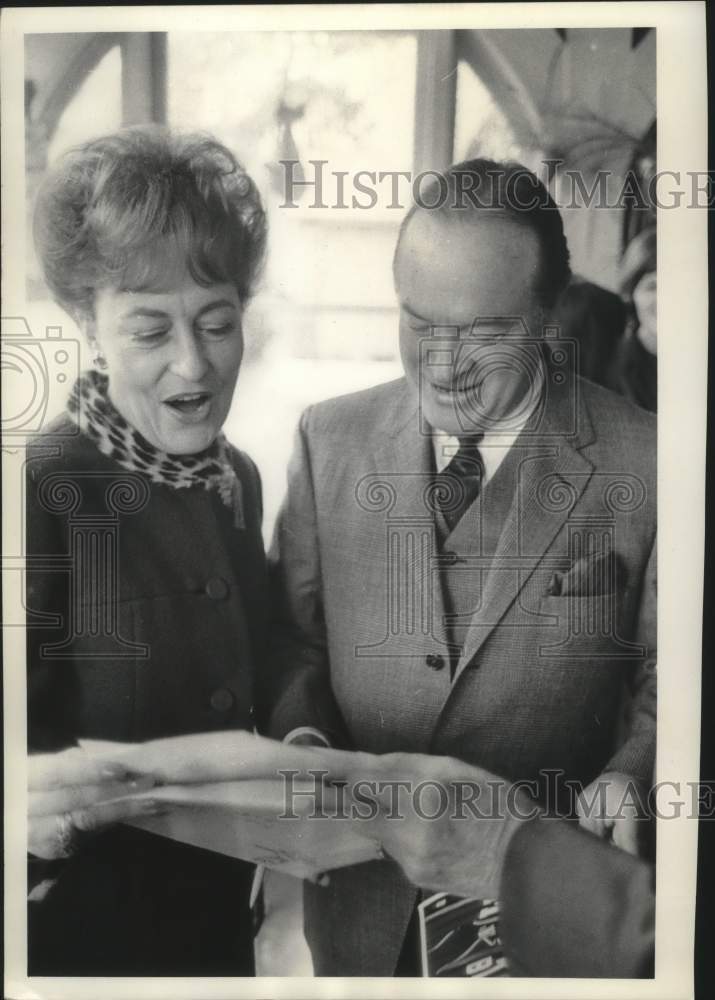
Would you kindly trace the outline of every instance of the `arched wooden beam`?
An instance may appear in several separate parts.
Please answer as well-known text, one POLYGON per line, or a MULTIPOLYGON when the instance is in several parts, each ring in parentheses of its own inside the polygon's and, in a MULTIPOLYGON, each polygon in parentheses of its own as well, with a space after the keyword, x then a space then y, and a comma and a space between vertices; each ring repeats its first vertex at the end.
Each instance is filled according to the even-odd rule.
POLYGON ((78 89, 106 53, 114 46, 123 42, 123 33, 98 32, 87 34, 85 41, 51 79, 46 82, 36 96, 37 107, 33 114, 34 122, 41 125, 48 140, 52 137, 63 112, 78 89))
POLYGON ((458 55, 468 63, 489 90, 509 121, 517 141, 529 147, 541 133, 543 126, 541 112, 528 87, 514 66, 491 40, 489 31, 459 30, 456 41, 458 55))

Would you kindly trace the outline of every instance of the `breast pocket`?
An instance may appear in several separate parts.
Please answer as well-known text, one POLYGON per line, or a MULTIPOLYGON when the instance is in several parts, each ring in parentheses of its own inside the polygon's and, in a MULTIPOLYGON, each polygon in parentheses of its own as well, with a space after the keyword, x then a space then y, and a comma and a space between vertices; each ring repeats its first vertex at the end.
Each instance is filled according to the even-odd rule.
POLYGON ((539 613, 542 619, 542 638, 539 650, 541 655, 557 658, 573 658, 586 661, 615 661, 635 659, 643 655, 643 649, 622 634, 621 623, 623 618, 618 591, 597 596, 562 595, 542 597, 539 606, 539 613))
POLYGON ((608 634, 615 622, 617 603, 617 595, 615 592, 607 595, 591 596, 566 595, 542 597, 538 608, 541 616, 549 620, 543 624, 571 635, 585 634, 591 636, 608 634))

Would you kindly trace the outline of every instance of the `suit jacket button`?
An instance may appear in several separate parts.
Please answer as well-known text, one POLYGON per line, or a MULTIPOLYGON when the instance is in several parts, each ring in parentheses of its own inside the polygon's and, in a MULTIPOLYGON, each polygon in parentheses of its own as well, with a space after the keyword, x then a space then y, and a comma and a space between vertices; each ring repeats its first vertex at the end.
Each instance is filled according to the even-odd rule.
POLYGON ((227 688, 219 688, 213 692, 210 698, 210 704, 213 709, 218 712, 227 712, 233 707, 235 699, 233 693, 227 688))
POLYGON ((213 600, 223 600, 228 596, 229 590, 229 585, 222 577, 213 577, 208 580, 205 586, 205 591, 209 598, 213 600))
POLYGON ((427 654, 425 661, 426 665, 432 669, 437 671, 443 669, 445 662, 444 657, 439 654, 427 654))

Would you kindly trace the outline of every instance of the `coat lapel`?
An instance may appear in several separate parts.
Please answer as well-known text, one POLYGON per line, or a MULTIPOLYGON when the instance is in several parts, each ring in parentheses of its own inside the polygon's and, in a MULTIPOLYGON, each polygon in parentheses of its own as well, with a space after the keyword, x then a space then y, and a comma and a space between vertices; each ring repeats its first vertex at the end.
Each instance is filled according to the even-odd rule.
MULTIPOLYGON (((406 626, 405 651, 435 652, 435 642, 444 643, 444 604, 438 575, 434 561, 437 552, 434 516, 430 506, 430 488, 433 478, 432 440, 421 428, 418 404, 405 382, 385 423, 385 432, 374 448, 374 473, 365 487, 382 485, 394 498, 385 516, 387 524, 403 542, 399 548, 400 567, 390 566, 389 578, 382 581, 382 587, 396 586, 397 593, 384 595, 386 606, 393 597, 393 607, 400 607, 399 629, 406 626)), ((381 545, 385 544, 384 521, 381 525, 381 545)))
POLYGON ((577 431, 569 438, 562 432, 568 418, 565 394, 559 393, 543 417, 537 432, 524 432, 514 446, 519 452, 515 493, 484 586, 480 608, 473 616, 455 674, 455 680, 472 660, 519 595, 564 523, 573 513, 593 471, 593 466, 578 450, 593 439, 593 428, 583 402, 578 411, 577 431))

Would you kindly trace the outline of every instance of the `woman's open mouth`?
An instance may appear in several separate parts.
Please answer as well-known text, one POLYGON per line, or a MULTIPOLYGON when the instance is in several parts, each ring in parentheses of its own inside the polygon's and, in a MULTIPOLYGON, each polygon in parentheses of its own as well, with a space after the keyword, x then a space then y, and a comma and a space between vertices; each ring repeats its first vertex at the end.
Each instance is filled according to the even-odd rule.
POLYGON ((208 415, 212 400, 212 394, 207 392, 190 393, 178 394, 164 400, 164 404, 170 408, 173 413, 181 419, 192 421, 200 421, 208 415))

